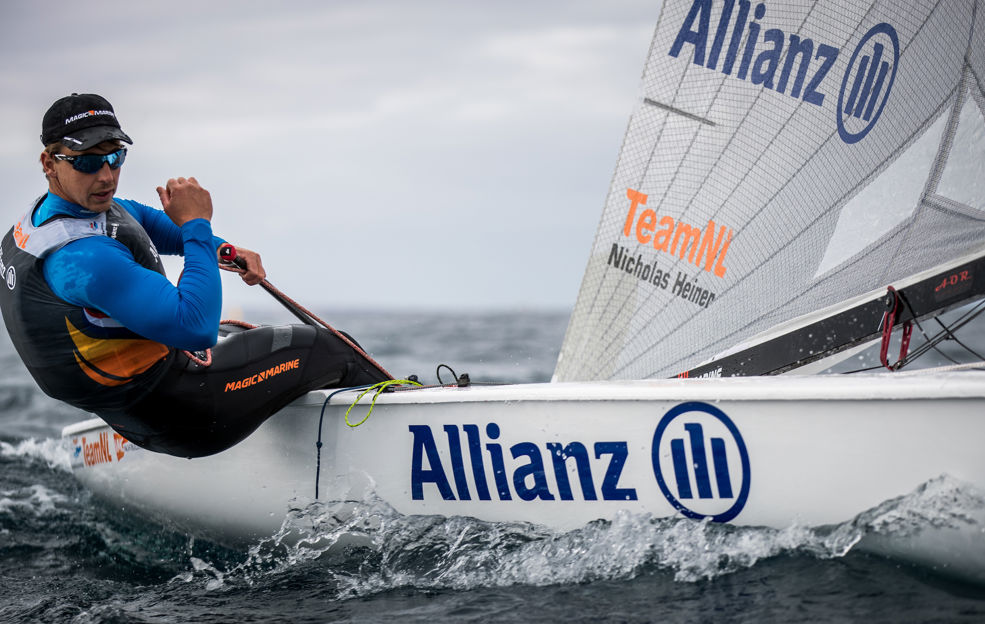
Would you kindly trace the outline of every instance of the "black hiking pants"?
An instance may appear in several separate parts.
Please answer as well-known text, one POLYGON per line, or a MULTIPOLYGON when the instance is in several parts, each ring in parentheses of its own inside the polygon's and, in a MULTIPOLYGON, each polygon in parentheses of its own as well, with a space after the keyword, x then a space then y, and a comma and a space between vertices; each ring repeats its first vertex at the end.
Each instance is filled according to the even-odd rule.
POLYGON ((150 394, 122 414, 100 415, 119 433, 139 446, 153 451, 189 458, 211 455, 229 448, 248 436, 276 411, 307 392, 318 388, 355 386, 374 383, 388 379, 380 370, 327 329, 305 325, 260 327, 231 333, 212 348, 212 364, 206 367, 196 363, 181 352, 177 353, 168 371, 150 394))

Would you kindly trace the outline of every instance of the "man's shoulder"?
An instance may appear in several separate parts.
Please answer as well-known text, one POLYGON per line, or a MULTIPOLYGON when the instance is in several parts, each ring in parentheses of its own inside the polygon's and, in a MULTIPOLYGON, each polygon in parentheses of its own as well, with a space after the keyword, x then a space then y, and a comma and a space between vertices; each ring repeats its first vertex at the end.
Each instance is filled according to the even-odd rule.
POLYGON ((140 219, 142 215, 149 211, 153 211, 154 208, 134 200, 124 198, 114 197, 114 202, 120 207, 124 209, 134 217, 140 219))

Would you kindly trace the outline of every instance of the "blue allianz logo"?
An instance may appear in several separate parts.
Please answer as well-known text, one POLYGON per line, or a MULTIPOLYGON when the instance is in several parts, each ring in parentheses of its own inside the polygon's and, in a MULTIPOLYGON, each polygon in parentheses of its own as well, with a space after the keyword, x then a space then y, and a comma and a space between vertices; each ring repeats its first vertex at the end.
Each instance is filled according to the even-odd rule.
POLYGON ((742 511, 749 494, 751 477, 749 456, 741 434, 735 425, 722 410, 704 402, 687 402, 676 406, 667 412, 658 424, 652 442, 652 464, 659 488, 668 501, 685 516, 696 519, 710 518, 718 523, 732 520, 742 511))
MULTIPOLYGON (((751 0, 725 0, 718 8, 713 0, 693 0, 667 53, 670 57, 690 59, 693 64, 819 107, 830 106, 834 96, 837 61, 847 51, 818 39, 809 31, 785 32, 763 1, 754 4, 751 0)), ((899 41, 895 29, 887 23, 880 23, 869 30, 860 40, 848 62, 839 93, 836 113, 838 133, 845 143, 853 144, 864 138, 880 118, 894 83, 899 57, 899 41)), ((788 7, 775 12, 790 13, 788 7)))
POLYGON ((850 144, 856 143, 866 136, 879 119, 888 100, 895 79, 899 57, 899 41, 895 29, 887 23, 880 23, 870 29, 862 38, 848 63, 839 94, 837 112, 838 132, 844 142, 850 144))

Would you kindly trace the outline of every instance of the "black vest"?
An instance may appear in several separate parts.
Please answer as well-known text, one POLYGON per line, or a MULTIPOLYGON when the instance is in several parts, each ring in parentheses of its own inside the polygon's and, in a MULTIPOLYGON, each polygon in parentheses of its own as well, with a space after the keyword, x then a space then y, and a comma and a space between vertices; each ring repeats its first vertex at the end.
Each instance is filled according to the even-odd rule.
POLYGON ((99 413, 116 412, 128 407, 146 395, 167 370, 175 350, 163 344, 143 338, 98 311, 74 306, 57 297, 48 286, 43 273, 43 264, 47 255, 72 241, 89 236, 110 236, 128 248, 136 261, 145 268, 164 274, 164 269, 157 251, 144 229, 126 210, 114 203, 109 210, 90 219, 55 217, 35 228, 31 223, 31 216, 44 197, 4 236, 0 245, 0 274, 5 283, 0 285, 0 310, 13 344, 28 370, 46 394, 82 409, 99 413))

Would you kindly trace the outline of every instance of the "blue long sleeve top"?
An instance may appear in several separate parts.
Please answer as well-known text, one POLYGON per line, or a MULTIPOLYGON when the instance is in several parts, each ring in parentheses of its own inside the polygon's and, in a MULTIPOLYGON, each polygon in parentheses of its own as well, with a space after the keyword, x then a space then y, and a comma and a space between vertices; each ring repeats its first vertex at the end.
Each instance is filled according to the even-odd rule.
MULTIPOLYGON (((132 331, 149 339, 180 349, 199 350, 213 346, 216 342, 222 302, 216 250, 224 241, 213 236, 210 221, 195 218, 177 227, 164 212, 131 200, 114 199, 143 226, 160 254, 184 255, 184 270, 177 287, 164 276, 141 266, 124 245, 107 236, 92 236, 73 241, 53 252, 46 258, 43 269, 47 284, 57 296, 71 304, 98 310, 119 322, 132 331)), ((33 224, 38 225, 56 215, 63 214, 78 218, 92 218, 95 214, 50 192, 32 216, 33 224)))

